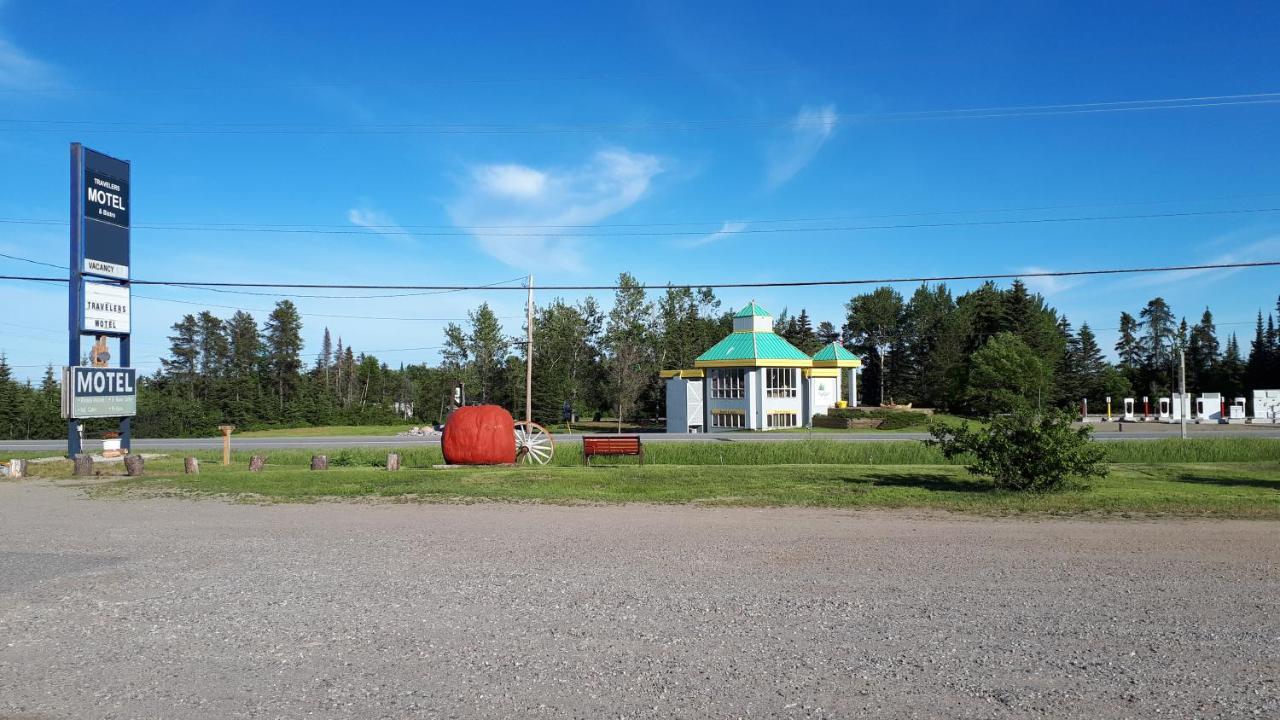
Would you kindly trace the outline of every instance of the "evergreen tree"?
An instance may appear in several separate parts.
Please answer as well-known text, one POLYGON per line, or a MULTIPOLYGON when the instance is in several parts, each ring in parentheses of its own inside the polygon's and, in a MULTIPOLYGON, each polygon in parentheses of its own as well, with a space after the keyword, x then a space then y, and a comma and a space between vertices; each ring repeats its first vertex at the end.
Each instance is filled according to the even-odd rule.
POLYGON ((1127 372, 1138 373, 1142 363, 1142 354, 1141 343, 1137 335, 1140 329, 1139 323, 1133 316, 1126 312, 1121 312, 1119 324, 1119 338, 1115 347, 1121 369, 1127 372))
POLYGON ((509 346, 507 339, 504 335, 499 321, 487 303, 482 303, 477 310, 469 314, 470 332, 467 342, 467 349, 473 363, 481 402, 485 403, 500 400, 499 391, 501 387, 509 346))
POLYGON ((21 418, 19 386, 14 382, 11 369, 4 354, 0 352, 0 439, 19 439, 23 433, 20 432, 21 418))
POLYGON ((197 374, 199 370, 200 344, 199 324, 194 315, 188 314, 172 326, 174 334, 168 337, 170 344, 170 358, 161 358, 161 365, 164 371, 188 399, 194 399, 197 374))
POLYGON ((302 366, 300 355, 303 345, 301 337, 302 322, 296 306, 288 299, 278 302, 265 323, 263 335, 264 365, 278 400, 281 411, 285 409, 286 402, 293 398, 299 383, 298 374, 302 366))
POLYGON ((1219 379, 1218 375, 1220 356, 1220 352, 1214 319, 1207 306, 1199 322, 1191 330, 1187 343, 1186 364, 1188 387, 1193 387, 1202 392, 1209 390, 1217 386, 1219 379))
POLYGON ((1269 388, 1270 349, 1264 325, 1261 311, 1259 311, 1256 319, 1255 337, 1251 343, 1250 350, 1244 373, 1244 382, 1250 389, 1269 388))
POLYGON ((1219 368, 1218 381, 1221 392, 1232 398, 1242 396, 1246 390, 1245 385, 1246 368, 1235 332, 1228 339, 1228 344, 1219 368))
POLYGON ((816 333, 818 341, 820 346, 824 346, 841 341, 841 332, 829 321, 824 321, 819 323, 816 333))
POLYGON ((1174 371, 1177 340, 1177 330, 1175 326, 1173 313, 1163 298, 1157 297, 1148 302, 1147 306, 1140 312, 1140 325, 1143 331, 1140 342, 1143 353, 1142 374, 1144 385, 1154 393, 1173 387, 1174 371))
POLYGON ((333 347, 329 328, 325 326, 321 345, 321 349, 317 361, 317 377, 323 380, 326 391, 328 390, 331 382, 330 372, 333 360, 333 347))

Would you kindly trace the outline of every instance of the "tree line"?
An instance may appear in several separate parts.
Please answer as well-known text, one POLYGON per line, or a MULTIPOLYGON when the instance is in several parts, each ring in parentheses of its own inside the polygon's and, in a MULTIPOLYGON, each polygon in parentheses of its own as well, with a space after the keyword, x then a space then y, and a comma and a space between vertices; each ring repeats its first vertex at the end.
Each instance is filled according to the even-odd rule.
MULTIPOLYGON (((1234 333, 1221 337, 1208 307, 1191 326, 1157 296, 1134 314, 1121 311, 1114 363, 1108 360, 1087 322, 1077 327, 1017 279, 1007 289, 990 282, 957 296, 944 284, 920 285, 907 297, 888 285, 851 297, 838 317, 814 321, 805 308, 792 315, 786 307, 774 317, 774 330, 808 354, 837 341, 865 360, 860 386, 863 404, 910 403, 968 415, 988 415, 1030 406, 1076 407, 1081 400, 1167 395, 1177 387, 1179 350, 1185 350, 1188 390, 1193 393, 1217 391, 1233 397, 1252 389, 1280 387, 1280 297, 1273 312, 1258 312, 1254 335, 1245 348, 1234 333)), ((525 394, 525 327, 505 329, 487 302, 469 313, 465 322, 446 324, 438 365, 412 364, 395 367, 322 331, 318 352, 303 354, 303 321, 292 301, 282 299, 262 323, 242 310, 225 319, 206 311, 185 316, 172 326, 168 353, 155 373, 140 378, 136 433, 152 437, 213 435, 218 424, 230 423, 242 428, 442 422, 458 384, 464 385, 468 401, 500 404, 522 417, 525 394)), ((691 368, 696 357, 731 331, 734 307, 724 307, 711 288, 666 287, 655 293, 624 272, 607 313, 593 296, 572 303, 558 297, 535 308, 532 416, 542 423, 559 422, 565 408, 585 419, 652 420, 666 413, 659 369, 691 368)), ((38 384, 17 382, 0 354, 0 438, 58 437, 64 434, 57 375, 50 366, 38 384)), ((108 420, 88 427, 110 430, 108 420)))

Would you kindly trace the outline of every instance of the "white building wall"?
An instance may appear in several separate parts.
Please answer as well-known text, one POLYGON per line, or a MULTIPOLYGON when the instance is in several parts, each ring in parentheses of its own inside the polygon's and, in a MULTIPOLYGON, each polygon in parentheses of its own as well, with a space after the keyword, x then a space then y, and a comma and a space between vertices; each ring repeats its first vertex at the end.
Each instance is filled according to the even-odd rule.
POLYGON ((809 399, 804 420, 806 426, 812 426, 812 419, 815 415, 828 413, 831 407, 835 406, 840 398, 840 379, 838 375, 834 378, 826 377, 811 377, 806 380, 806 387, 809 399))
POLYGON ((1271 390, 1253 390, 1253 417, 1254 421, 1280 422, 1280 388, 1271 390))

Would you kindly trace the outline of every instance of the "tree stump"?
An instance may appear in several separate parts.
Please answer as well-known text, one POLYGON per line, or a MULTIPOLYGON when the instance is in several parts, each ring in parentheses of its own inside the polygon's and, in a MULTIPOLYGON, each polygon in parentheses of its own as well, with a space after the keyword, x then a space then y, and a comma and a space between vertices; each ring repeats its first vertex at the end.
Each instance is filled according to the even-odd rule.
POLYGON ((76 454, 73 459, 73 475, 82 477, 85 476, 93 476, 94 473, 92 456, 87 454, 76 454))
POLYGON ((12 459, 9 463, 9 477, 12 479, 20 479, 25 477, 27 473, 28 461, 24 459, 12 459))
POLYGON ((199 462, 197 458, 193 457, 186 457, 184 460, 184 470, 185 474, 199 474, 199 462))
POLYGON ((328 466, 328 459, 326 455, 314 455, 311 460, 310 470, 314 471, 327 470, 328 466))
POLYGON ((134 477, 142 476, 144 472, 144 466, 145 462, 143 457, 136 455, 128 455, 123 458, 127 476, 134 477))
POLYGON ((249 467, 250 472, 258 472, 262 470, 266 462, 266 458, 263 456, 255 456, 257 455, 251 457, 249 467))
POLYGON ((401 457, 399 453, 389 453, 387 457, 386 468, 389 471, 397 471, 400 469, 401 461, 401 457))

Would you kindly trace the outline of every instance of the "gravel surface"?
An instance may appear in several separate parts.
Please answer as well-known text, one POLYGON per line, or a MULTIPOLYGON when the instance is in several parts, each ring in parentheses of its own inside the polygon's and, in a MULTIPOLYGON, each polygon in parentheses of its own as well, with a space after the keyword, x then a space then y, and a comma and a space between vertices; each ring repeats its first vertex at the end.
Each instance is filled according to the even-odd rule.
POLYGON ((649 507, 460 506, 335 504, 256 506, 179 499, 91 500, 75 489, 30 481, 0 483, 0 718, 607 717, 1279 717, 1280 671, 1280 525, 1249 521, 995 520, 903 513, 649 507))

